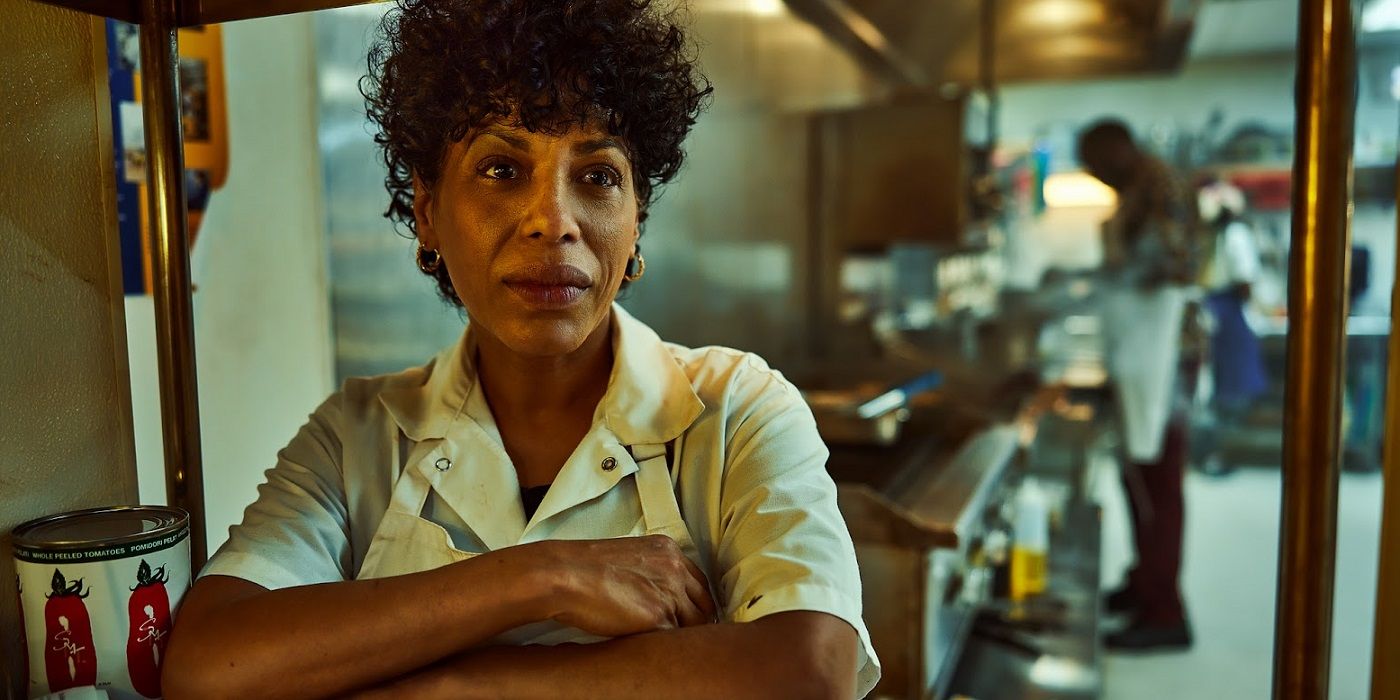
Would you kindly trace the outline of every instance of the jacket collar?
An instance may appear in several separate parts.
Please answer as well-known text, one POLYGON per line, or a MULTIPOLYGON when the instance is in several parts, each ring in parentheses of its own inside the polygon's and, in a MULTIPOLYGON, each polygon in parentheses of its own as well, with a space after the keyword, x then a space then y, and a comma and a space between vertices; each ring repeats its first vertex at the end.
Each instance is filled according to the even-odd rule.
MULTIPOLYGON (((678 362, 653 330, 614 303, 611 317, 614 364, 605 394, 595 414, 623 445, 662 444, 680 436, 702 413, 704 406, 678 362)), ((402 374, 380 392, 380 400, 404 434, 414 442, 445 437, 462 414, 476 379, 474 338, 469 324, 457 343, 441 352, 425 366, 402 374)))
POLYGON ((459 418, 466 406, 466 400, 475 382, 476 373, 472 365, 475 354, 475 343, 469 325, 455 344, 441 351, 425 365, 394 376, 379 393, 379 399, 406 437, 417 442, 445 437, 451 424, 459 418))

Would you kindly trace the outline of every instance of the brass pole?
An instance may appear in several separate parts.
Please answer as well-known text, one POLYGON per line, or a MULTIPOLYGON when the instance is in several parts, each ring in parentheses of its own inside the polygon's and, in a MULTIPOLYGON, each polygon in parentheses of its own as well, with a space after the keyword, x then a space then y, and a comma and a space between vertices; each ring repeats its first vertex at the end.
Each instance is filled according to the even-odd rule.
POLYGON ((154 246, 153 276, 167 496, 170 504, 190 512, 192 568, 197 572, 206 560, 205 520, 185 197, 179 86, 176 0, 142 0, 142 21, 140 29, 141 76, 148 177, 148 206, 154 246))
MULTIPOLYGON (((1396 654, 1400 652, 1400 581, 1400 557, 1385 555, 1400 544, 1400 284, 1394 284, 1392 294, 1386 391, 1384 445, 1383 449, 1384 485, 1379 560, 1379 575, 1374 626, 1371 699, 1400 698, 1400 665, 1395 664, 1396 654)), ((1400 180, 1397 180, 1396 200, 1400 203, 1400 180)), ((1400 224, 1395 241, 1400 245, 1400 224)), ((1397 175, 1400 175, 1400 159, 1397 159, 1397 175)), ((1400 272, 1400 260, 1396 269, 1400 272)))
POLYGON ((1340 417, 1348 293, 1355 69, 1354 31, 1349 0, 1301 0, 1299 30, 1289 292, 1289 324, 1284 427, 1283 488, 1273 690, 1276 700, 1323 700, 1328 694, 1339 468, 1340 417))

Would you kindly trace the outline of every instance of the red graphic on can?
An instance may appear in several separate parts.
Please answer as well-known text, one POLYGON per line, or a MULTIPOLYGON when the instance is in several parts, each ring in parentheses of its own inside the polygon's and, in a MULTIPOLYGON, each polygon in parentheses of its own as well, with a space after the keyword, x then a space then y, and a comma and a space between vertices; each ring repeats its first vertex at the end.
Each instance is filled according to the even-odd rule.
POLYGON ((170 604, 165 584, 169 581, 163 565, 153 573, 146 560, 141 560, 137 571, 137 584, 132 590, 128 606, 130 629, 127 645, 127 659, 129 674, 134 689, 146 697, 156 698, 161 696, 160 670, 171 626, 170 604))
POLYGON ((96 659, 90 620, 84 601, 89 592, 83 591, 83 579, 68 583, 60 571, 56 569, 52 581, 52 592, 48 593, 44 612, 46 628, 45 662, 47 679, 50 692, 96 684, 96 659))

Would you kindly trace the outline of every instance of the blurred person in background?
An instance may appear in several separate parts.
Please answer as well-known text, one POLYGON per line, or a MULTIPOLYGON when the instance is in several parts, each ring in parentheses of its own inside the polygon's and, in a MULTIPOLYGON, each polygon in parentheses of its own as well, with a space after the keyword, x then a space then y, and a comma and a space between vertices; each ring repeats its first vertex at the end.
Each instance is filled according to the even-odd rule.
POLYGON ((1197 424, 1193 443, 1194 461, 1199 470, 1209 475, 1223 475, 1233 471, 1233 466, 1221 451, 1221 433, 1240 425, 1257 399, 1267 391, 1269 384, 1259 338, 1246 320, 1246 310, 1252 295, 1252 286, 1262 269, 1254 231, 1242 217, 1246 208, 1245 196, 1238 188, 1218 180, 1201 187, 1197 198, 1200 217, 1214 235, 1213 254, 1205 269, 1203 284, 1206 290, 1204 305, 1210 320, 1209 362, 1211 385, 1209 405, 1205 419, 1197 424))
MULTIPOLYGON (((1342 468, 1352 472, 1372 473, 1381 471, 1386 353, 1385 335, 1348 335, 1345 368, 1345 390, 1342 415, 1343 447, 1342 468)), ((1352 245, 1348 295, 1350 316, 1361 316, 1388 313, 1388 308, 1366 309, 1365 301, 1371 286, 1371 251, 1365 244, 1352 245)))
POLYGON ((1194 230, 1196 219, 1194 196, 1180 177, 1165 163, 1139 148, 1125 123, 1108 118, 1091 125, 1078 137, 1077 156, 1088 172, 1118 193, 1117 211, 1102 225, 1105 357, 1119 404, 1123 439, 1122 479, 1132 515, 1136 561, 1123 587, 1105 598, 1109 611, 1129 616, 1127 627, 1104 638, 1107 648, 1120 650, 1178 650, 1190 647, 1192 636, 1179 587, 1184 513, 1183 479, 1187 453, 1186 419, 1178 409, 1183 317, 1195 272, 1194 230))

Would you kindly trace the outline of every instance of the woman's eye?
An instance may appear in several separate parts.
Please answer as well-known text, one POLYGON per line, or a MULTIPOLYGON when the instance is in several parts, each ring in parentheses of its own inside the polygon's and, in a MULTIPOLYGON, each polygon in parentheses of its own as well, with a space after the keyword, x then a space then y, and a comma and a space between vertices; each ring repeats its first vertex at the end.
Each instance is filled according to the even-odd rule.
POLYGON ((484 176, 493 179, 514 179, 517 175, 517 171, 515 167, 509 163, 499 162, 487 163, 479 172, 484 176))
POLYGON ((587 172, 584 177, 585 181, 593 185, 601 187, 617 187, 620 183, 620 175, 610 168, 597 168, 587 172))

